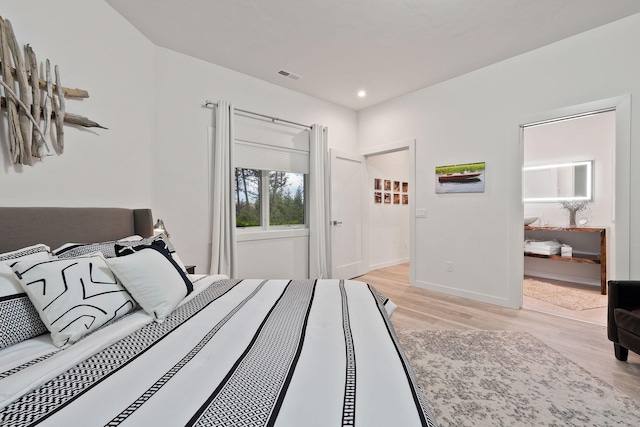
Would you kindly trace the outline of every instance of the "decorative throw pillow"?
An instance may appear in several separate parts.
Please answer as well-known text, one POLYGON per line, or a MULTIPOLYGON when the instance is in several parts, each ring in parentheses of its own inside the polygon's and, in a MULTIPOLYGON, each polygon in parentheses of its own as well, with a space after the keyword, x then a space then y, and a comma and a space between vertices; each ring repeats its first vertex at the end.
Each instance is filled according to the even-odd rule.
POLYGON ((3 253, 0 254, 0 262, 8 262, 18 260, 35 259, 50 258, 50 247, 46 245, 42 244, 37 244, 32 246, 27 247, 14 251, 3 253))
POLYGON ((149 245, 127 246, 116 245, 117 258, 108 259, 107 262, 116 275, 140 306, 159 323, 163 322, 185 296, 193 290, 193 285, 184 272, 172 257, 164 241, 156 240, 149 245))
POLYGON ((42 243, 15 251, 0 254, 0 349, 4 348, 42 334, 46 333, 47 329, 38 315, 37 311, 20 285, 19 281, 11 268, 11 264, 24 260, 45 260, 50 259, 50 248, 42 243))
POLYGON ((12 266, 23 288, 37 310, 40 317, 51 333, 54 344, 61 347, 74 342, 103 325, 126 314, 135 308, 135 302, 109 268, 101 254, 68 259, 54 259, 43 261, 21 261, 12 266))
MULTIPOLYGON (((157 235, 137 242, 133 242, 133 246, 145 245, 149 245, 156 241, 161 241, 165 245, 167 250, 175 262, 180 268, 184 272, 186 272, 186 268, 184 264, 178 255, 175 249, 170 240, 166 235, 161 233, 157 235)), ((131 243, 127 242, 127 246, 131 243)))
POLYGON ((159 240, 164 242, 175 261, 183 271, 187 270, 178 256, 168 237, 164 234, 160 234, 155 236, 147 238, 142 238, 138 236, 131 236, 115 241, 110 241, 98 243, 83 244, 81 243, 68 243, 54 250, 53 254, 59 258, 69 258, 92 254, 97 252, 101 252, 105 258, 112 258, 116 257, 115 248, 116 243, 128 246, 132 246, 149 245, 154 242, 159 240))
POLYGON ((52 251, 53 255, 60 259, 65 259, 89 255, 101 252, 105 258, 116 257, 114 248, 117 241, 106 241, 108 242, 92 243, 67 243, 52 251))
POLYGON ((132 247, 141 246, 148 246, 155 242, 161 242, 165 248, 170 254, 173 259, 176 263, 182 270, 182 271, 186 272, 186 268, 184 264, 179 257, 169 238, 164 234, 161 233, 152 237, 146 238, 141 239, 137 241, 126 241, 120 240, 116 242, 122 246, 132 247))

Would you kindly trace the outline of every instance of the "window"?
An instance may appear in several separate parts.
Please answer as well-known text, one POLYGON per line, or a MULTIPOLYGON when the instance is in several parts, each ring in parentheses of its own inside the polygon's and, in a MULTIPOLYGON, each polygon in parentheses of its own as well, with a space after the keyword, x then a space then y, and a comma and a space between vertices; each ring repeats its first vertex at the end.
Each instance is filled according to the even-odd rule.
POLYGON ((261 171, 253 169, 235 168, 236 220, 236 227, 253 227, 261 225, 261 182, 261 171))
MULTIPOLYGON (((251 118, 236 116, 236 130, 234 138, 233 157, 235 174, 236 227, 254 231, 266 231, 269 236, 261 235, 259 239, 278 238, 283 231, 286 235, 304 233, 308 214, 307 209, 306 181, 310 174, 309 151, 309 131, 285 126, 278 126, 251 118)), ((250 234, 255 237, 256 233, 246 233, 245 237, 250 234)))
POLYGON ((305 185, 306 175, 301 173, 278 171, 271 171, 242 168, 236 168, 235 172, 236 184, 236 226, 244 228, 253 227, 267 228, 271 227, 294 226, 305 226, 305 185))

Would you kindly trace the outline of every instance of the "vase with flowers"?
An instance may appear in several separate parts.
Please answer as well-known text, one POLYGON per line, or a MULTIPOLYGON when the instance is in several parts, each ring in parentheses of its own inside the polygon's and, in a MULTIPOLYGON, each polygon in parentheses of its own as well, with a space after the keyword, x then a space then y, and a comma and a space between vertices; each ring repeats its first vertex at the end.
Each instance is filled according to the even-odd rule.
POLYGON ((570 201, 564 201, 560 202, 561 206, 565 209, 569 211, 569 224, 572 228, 576 226, 576 214, 586 208, 589 202, 585 200, 572 200, 570 201))

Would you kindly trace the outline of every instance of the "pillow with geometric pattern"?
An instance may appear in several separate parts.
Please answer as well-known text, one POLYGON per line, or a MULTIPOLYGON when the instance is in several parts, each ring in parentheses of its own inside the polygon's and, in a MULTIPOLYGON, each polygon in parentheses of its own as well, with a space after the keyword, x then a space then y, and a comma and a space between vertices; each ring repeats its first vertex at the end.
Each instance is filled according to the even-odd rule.
POLYGON ((12 264, 20 260, 45 260, 50 259, 50 248, 42 243, 10 252, 0 254, 0 349, 13 345, 48 332, 46 327, 41 320, 35 308, 22 288, 11 267, 12 264))
POLYGON ((171 254, 173 258, 183 271, 187 270, 178 256, 168 237, 162 233, 148 238, 143 238, 132 240, 133 236, 115 241, 111 241, 96 243, 67 243, 55 249, 52 253, 59 258, 70 258, 92 254, 97 252, 101 252, 105 258, 112 258, 116 257, 115 248, 115 244, 120 244, 133 247, 138 246, 146 246, 151 244, 156 241, 160 241, 164 243, 171 254))
POLYGON ((40 317, 50 332, 55 345, 61 347, 75 342, 101 326, 122 316, 136 308, 136 303, 109 268, 101 254, 67 259, 54 259, 43 261, 21 261, 13 265, 12 268, 19 280, 22 287, 37 310, 40 317))

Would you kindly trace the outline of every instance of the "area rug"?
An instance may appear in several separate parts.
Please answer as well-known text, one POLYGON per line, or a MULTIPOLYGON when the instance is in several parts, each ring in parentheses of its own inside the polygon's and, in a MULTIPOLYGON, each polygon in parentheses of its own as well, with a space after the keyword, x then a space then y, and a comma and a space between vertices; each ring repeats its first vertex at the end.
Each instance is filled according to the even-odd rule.
POLYGON ((640 426, 640 404, 596 377, 528 333, 499 331, 446 331, 416 330, 397 332, 419 383, 440 426, 472 426, 476 427, 495 426, 640 426))
POLYGON ((604 307, 607 305, 607 296, 600 294, 599 288, 587 289, 579 286, 553 284, 553 281, 546 281, 525 277, 523 283, 523 295, 574 311, 578 311, 595 308, 604 307))

